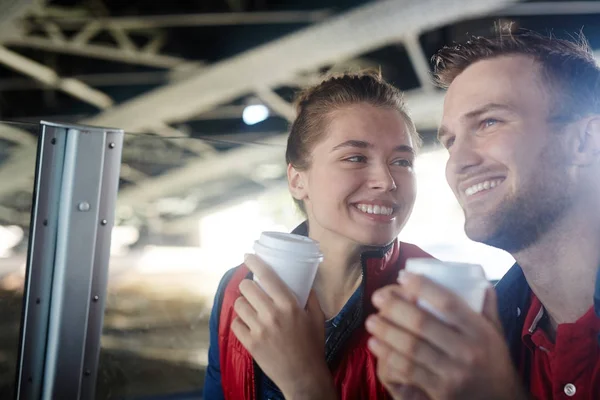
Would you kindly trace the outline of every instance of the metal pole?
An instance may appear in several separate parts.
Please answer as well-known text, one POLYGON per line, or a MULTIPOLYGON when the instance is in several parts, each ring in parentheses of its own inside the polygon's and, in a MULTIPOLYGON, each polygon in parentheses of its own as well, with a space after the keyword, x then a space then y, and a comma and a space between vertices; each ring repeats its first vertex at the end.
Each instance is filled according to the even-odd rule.
POLYGON ((29 245, 17 382, 17 399, 93 399, 104 310, 111 232, 114 220, 123 138, 123 130, 41 122, 41 133, 39 139, 29 245))

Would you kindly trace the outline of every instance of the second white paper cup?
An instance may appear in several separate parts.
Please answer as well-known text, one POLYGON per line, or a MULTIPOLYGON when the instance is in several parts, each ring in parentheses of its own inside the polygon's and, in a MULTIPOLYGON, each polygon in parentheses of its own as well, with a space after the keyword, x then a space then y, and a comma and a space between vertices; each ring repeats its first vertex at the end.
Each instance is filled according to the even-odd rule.
MULTIPOLYGON (((460 297, 475 311, 479 313, 482 311, 485 299, 486 290, 489 286, 482 265, 453 262, 445 262, 433 259, 423 258, 407 259, 405 270, 412 273, 422 275, 448 289, 460 297)), ((440 318, 444 320, 447 319, 442 315, 427 302, 419 300, 418 305, 440 318)))

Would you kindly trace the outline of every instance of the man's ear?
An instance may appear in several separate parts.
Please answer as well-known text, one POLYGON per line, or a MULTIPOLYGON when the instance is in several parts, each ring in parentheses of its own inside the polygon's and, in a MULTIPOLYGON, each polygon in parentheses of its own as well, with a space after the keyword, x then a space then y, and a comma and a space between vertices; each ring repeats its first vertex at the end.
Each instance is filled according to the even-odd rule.
POLYGON ((292 196, 296 199, 301 201, 307 198, 307 194, 305 178, 305 174, 294 167, 290 164, 288 164, 287 170, 288 184, 289 190, 292 196))
POLYGON ((574 143, 574 162, 578 165, 586 166, 600 161, 600 115, 596 115, 586 119, 577 127, 578 131, 574 143))

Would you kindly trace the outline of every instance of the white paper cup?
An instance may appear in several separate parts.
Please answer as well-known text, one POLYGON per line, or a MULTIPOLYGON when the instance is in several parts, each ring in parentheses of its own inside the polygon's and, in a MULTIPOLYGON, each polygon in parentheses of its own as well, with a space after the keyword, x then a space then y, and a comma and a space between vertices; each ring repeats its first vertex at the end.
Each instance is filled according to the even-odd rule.
MULTIPOLYGON (((460 297, 475 311, 479 313, 482 312, 485 299, 486 290, 489 286, 483 269, 480 265, 454 262, 445 262, 433 259, 423 258, 413 258, 407 260, 405 270, 414 274, 422 275, 448 289, 460 297)), ((418 300, 418 305, 435 315, 442 320, 447 320, 442 314, 425 301, 418 300)))
MULTIPOLYGON (((294 292, 299 304, 303 309, 306 305, 307 300, 315 278, 319 264, 323 261, 323 255, 320 251, 318 242, 304 236, 294 234, 278 232, 263 232, 259 240, 255 242, 254 249, 257 256, 272 268, 282 281, 294 292)), ((260 282, 255 277, 255 281, 260 282)))

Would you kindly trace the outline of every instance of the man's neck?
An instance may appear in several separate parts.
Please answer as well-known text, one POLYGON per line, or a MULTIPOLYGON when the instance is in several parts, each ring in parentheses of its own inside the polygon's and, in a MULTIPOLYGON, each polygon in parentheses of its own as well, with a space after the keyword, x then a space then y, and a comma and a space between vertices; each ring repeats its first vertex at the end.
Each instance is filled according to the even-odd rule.
POLYGON ((581 217, 567 219, 556 225, 552 231, 548 232, 536 243, 528 248, 513 255, 517 262, 521 267, 529 285, 544 307, 550 319, 548 326, 553 334, 559 324, 575 322, 592 307, 595 277, 600 263, 600 226, 590 221, 590 215, 581 217))

